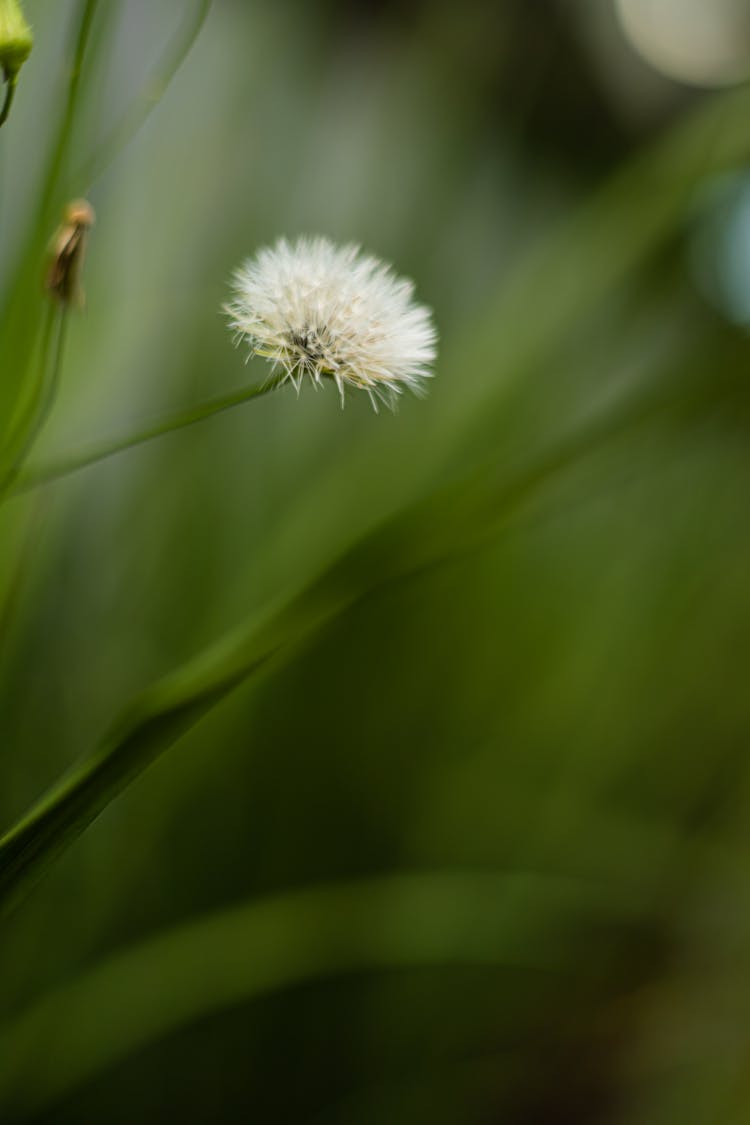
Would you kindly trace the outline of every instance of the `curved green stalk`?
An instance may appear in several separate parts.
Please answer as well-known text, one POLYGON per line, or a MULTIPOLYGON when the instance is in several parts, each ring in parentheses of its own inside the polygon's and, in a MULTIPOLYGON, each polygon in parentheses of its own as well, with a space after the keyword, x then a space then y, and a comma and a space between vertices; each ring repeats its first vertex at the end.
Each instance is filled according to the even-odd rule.
MULTIPOLYGON (((498 479, 493 472, 484 471, 411 507, 364 537, 291 598, 248 622, 136 699, 97 750, 61 780, 0 841, 0 911, 11 909, 22 893, 131 781, 238 686, 259 674, 268 663, 378 589, 416 575, 483 546, 550 481, 606 443, 666 409, 675 409, 675 397, 649 397, 600 419, 509 479, 498 479)), ((697 400, 698 410, 705 408, 705 389, 697 400)), ((687 404, 682 390, 676 402, 681 410, 687 404)))
POLYGON ((15 367, 18 373, 17 394, 20 399, 25 393, 24 376, 28 373, 43 306, 40 291, 40 277, 45 246, 55 226, 56 210, 61 204, 60 193, 61 181, 80 103, 85 59, 99 0, 81 0, 73 37, 66 97, 44 176, 40 195, 29 230, 21 251, 15 283, 0 320, 0 354, 8 354, 11 339, 15 367))
POLYGON ((7 659, 12 646, 15 626, 22 601, 27 579, 31 571, 31 564, 38 541, 41 505, 30 505, 26 511, 18 513, 17 533, 8 536, 7 543, 3 548, 3 554, 9 560, 4 568, 4 573, 0 573, 0 680, 7 666, 7 659))
POLYGON ((51 411, 57 395, 61 378, 67 322, 67 310, 50 302, 41 340, 36 374, 32 381, 27 381, 25 396, 18 405, 10 424, 8 440, 0 451, 0 500, 4 497, 12 486, 26 458, 51 411))
POLYGON ((16 461, 15 472, 20 471, 20 466, 33 447, 53 408, 57 397, 61 381, 68 321, 68 310, 63 305, 56 317, 53 309, 49 315, 57 321, 57 329, 52 360, 37 392, 34 411, 28 427, 23 435, 23 442, 16 461))
POLYGON ((97 147, 96 151, 82 167, 77 170, 75 180, 88 187, 102 174, 117 155, 136 135, 158 105, 195 44, 211 8, 213 0, 198 0, 194 12, 187 18, 166 50, 155 70, 154 75, 97 147))
POLYGON ((309 888, 234 907, 173 928, 110 958, 41 1000, 0 1030, 0 1107, 13 1120, 26 1120, 55 1104, 136 1051, 201 1018, 311 980, 372 970, 514 966, 544 973, 583 975, 592 980, 605 969, 601 959, 581 962, 579 942, 561 940, 565 934, 581 934, 606 924, 631 924, 641 907, 637 896, 624 894, 623 889, 579 880, 522 873, 462 871, 406 874, 309 888))
POLYGON ((25 19, 18 0, 0 0, 0 75, 6 84, 5 96, 0 116, 0 127, 4 124, 8 117, 14 96, 19 73, 30 54, 33 46, 33 33, 25 19))
POLYGON ((15 78, 8 78, 6 81, 6 88, 5 95, 2 107, 0 111, 0 127, 7 121, 14 97, 17 84, 15 78))
POLYGON ((122 437, 104 441, 83 450, 31 468, 18 478, 10 490, 11 494, 23 493, 40 485, 56 480, 172 432, 191 426, 216 415, 267 394, 280 386, 286 377, 283 372, 268 379, 265 383, 242 389, 178 411, 122 437))
MULTIPOLYGON (((49 161, 29 243, 25 249, 19 284, 9 303, 3 328, 14 335, 14 347, 21 369, 27 366, 29 351, 23 342, 39 306, 31 300, 31 290, 38 268, 41 240, 50 229, 80 100, 84 58, 90 42, 93 24, 99 0, 82 0, 75 32, 67 96, 57 135, 49 161)), ((166 52, 150 87, 151 93, 136 100, 85 168, 79 170, 73 181, 81 185, 100 173, 115 153, 141 126, 155 106, 182 64, 202 28, 213 0, 199 0, 197 7, 166 52)), ((105 450, 98 446, 93 461, 156 436, 157 432, 134 436, 119 443, 117 449, 105 450)), ((31 446, 39 427, 25 439, 21 436, 26 452, 31 446)), ((11 445, 19 443, 18 432, 11 434, 11 445)), ((191 421, 177 419, 178 425, 189 425, 191 421)), ((0 471, 0 496, 3 490, 0 471)), ((22 384, 21 395, 27 392, 22 384)))

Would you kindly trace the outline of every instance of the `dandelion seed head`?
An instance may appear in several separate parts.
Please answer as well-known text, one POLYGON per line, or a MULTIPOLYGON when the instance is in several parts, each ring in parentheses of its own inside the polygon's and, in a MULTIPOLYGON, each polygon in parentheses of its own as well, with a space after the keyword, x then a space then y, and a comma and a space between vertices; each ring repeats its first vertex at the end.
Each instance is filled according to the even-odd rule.
POLYGON ((436 354, 437 335, 429 309, 413 301, 413 283, 396 276, 389 267, 350 244, 339 248, 325 238, 317 237, 290 242, 283 238, 244 263, 234 274, 234 297, 225 308, 238 340, 247 342, 252 354, 265 357, 299 389, 306 378, 319 387, 326 378, 335 381, 343 401, 346 388, 366 390, 376 410, 378 399, 391 407, 405 388, 421 395, 436 354))

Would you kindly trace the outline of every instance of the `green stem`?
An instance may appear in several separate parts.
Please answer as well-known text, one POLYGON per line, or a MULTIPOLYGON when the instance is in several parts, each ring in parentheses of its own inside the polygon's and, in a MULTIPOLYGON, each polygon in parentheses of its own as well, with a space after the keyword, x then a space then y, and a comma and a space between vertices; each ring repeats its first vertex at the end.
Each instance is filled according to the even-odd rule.
POLYGON ((16 83, 15 76, 6 78, 6 89, 4 103, 0 112, 0 127, 4 124, 8 118, 16 89, 16 83))
POLYGON ((50 366, 44 371, 36 410, 30 426, 25 436, 18 464, 19 469, 33 447, 54 406, 60 386, 68 320, 67 308, 63 306, 56 317, 54 308, 50 314, 50 319, 53 323, 57 319, 57 330, 53 358, 50 366))
MULTIPOLYGON (((82 85, 83 65, 99 0, 81 0, 74 32, 65 102, 44 176, 41 190, 29 229, 21 249, 18 265, 10 274, 16 278, 11 294, 0 314, 0 354, 5 355, 12 347, 19 371, 25 372, 31 359, 40 318, 39 275, 45 246, 54 226, 55 212, 60 203, 60 186, 80 100, 82 85)), ((11 385, 8 389, 8 399, 12 393, 23 397, 25 388, 11 385)), ((6 406, 12 409, 12 400, 6 406)))
POLYGON ((0 476, 0 500, 9 491, 46 420, 54 404, 60 381, 66 329, 66 311, 50 303, 41 340, 37 373, 33 383, 28 384, 28 393, 19 405, 14 419, 11 423, 9 438, 3 454, 3 467, 0 476))
POLYGON ((30 469, 14 483, 10 494, 19 494, 65 476, 177 430, 185 428, 264 395, 279 387, 285 380, 286 374, 282 372, 274 376, 262 384, 242 389, 177 412, 125 436, 102 442, 87 449, 30 469))

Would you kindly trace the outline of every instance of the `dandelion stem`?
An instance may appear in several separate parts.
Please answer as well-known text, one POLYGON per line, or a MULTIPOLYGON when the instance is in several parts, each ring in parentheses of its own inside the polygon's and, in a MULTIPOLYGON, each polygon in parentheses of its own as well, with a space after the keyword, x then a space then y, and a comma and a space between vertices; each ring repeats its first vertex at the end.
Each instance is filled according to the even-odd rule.
POLYGON ((6 89, 4 102, 0 114, 0 127, 5 123, 9 115, 15 92, 16 86, 15 78, 8 77, 6 80, 6 89))
POLYGON ((42 369, 42 377, 36 410, 28 432, 25 438, 21 455, 21 461, 28 455, 51 412, 59 390, 67 330, 68 316, 66 307, 62 307, 58 312, 53 307, 50 311, 49 320, 52 327, 57 321, 57 329, 52 362, 42 369))
POLYGON ((67 320, 65 308, 58 309, 56 305, 50 305, 45 322, 39 352, 39 359, 36 377, 24 401, 20 404, 16 420, 12 423, 3 472, 0 478, 0 499, 11 491, 23 464, 51 411, 56 398, 61 376, 67 320))
MULTIPOLYGON (((33 219, 23 240, 17 264, 9 270, 15 281, 8 299, 0 310, 0 353, 4 356, 12 349, 19 372, 29 371, 41 316, 38 294, 40 264, 43 258, 45 243, 51 233, 55 209, 59 206, 63 175, 81 98, 85 59, 99 0, 79 0, 71 46, 65 102, 58 121, 38 200, 33 211, 33 219)), ((17 391, 20 398, 26 393, 26 387, 20 386, 17 391)), ((3 492, 2 472, 0 469, 0 496, 3 492)))
POLYGON ((179 411, 132 433, 94 445, 77 453, 73 453, 37 467, 32 467, 15 482, 11 490, 12 494, 22 493, 85 468, 174 431, 185 428, 264 395, 279 387, 286 378, 286 372, 281 372, 259 385, 248 387, 179 411))

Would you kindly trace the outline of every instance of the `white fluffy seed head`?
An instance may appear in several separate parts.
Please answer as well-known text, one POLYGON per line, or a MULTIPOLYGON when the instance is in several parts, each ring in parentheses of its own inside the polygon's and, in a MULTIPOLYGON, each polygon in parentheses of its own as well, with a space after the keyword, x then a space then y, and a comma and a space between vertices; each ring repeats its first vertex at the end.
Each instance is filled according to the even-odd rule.
POLYGON ((238 339, 247 341, 252 353, 268 358, 276 369, 281 369, 298 390, 307 376, 317 387, 327 378, 335 382, 343 400, 346 387, 366 390, 376 410, 378 398, 392 407, 405 387, 420 395, 436 355, 437 336, 429 309, 412 301, 413 283, 395 276, 391 269, 373 257, 362 255, 356 245, 337 247, 325 238, 318 237, 289 242, 283 238, 244 263, 234 274, 234 297, 225 308, 238 339))

